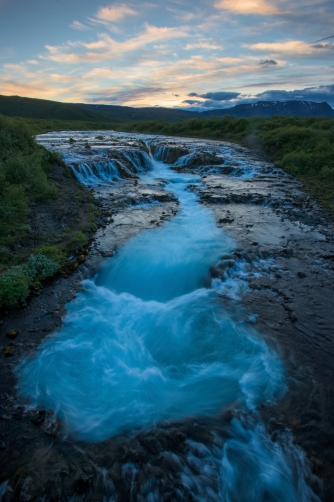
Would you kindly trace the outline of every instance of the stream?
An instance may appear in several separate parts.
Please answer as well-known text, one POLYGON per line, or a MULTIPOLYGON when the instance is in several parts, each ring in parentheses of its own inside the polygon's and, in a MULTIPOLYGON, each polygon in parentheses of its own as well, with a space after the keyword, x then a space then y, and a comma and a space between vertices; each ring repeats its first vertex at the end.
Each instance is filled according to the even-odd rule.
MULTIPOLYGON (((309 485, 310 474, 303 451, 293 443, 293 434, 286 428, 274 437, 269 434, 258 407, 273 404, 287 392, 284 362, 256 329, 253 312, 248 312, 245 320, 242 296, 247 286, 247 275, 270 274, 271 258, 263 258, 258 269, 250 271, 241 260, 224 278, 212 278, 209 268, 223 258, 228 259, 237 246, 233 236, 217 226, 213 211, 199 203, 196 187, 203 185, 198 162, 193 173, 170 169, 192 163, 195 154, 184 152, 173 162, 168 162, 171 153, 156 145, 153 137, 113 134, 111 140, 131 142, 130 153, 123 143, 116 147, 117 157, 103 161, 112 145, 101 146, 88 158, 77 145, 74 152, 65 151, 68 135, 62 134, 60 151, 80 181, 87 186, 109 190, 124 177, 135 175, 150 188, 158 183, 179 201, 178 213, 155 228, 145 230, 132 237, 119 247, 114 256, 103 260, 96 275, 83 281, 83 290, 68 304, 62 327, 44 341, 35 355, 24 360, 17 370, 20 394, 34 406, 53 411, 64 424, 64 438, 103 447, 104 442, 117 437, 133 438, 151 431, 173 431, 177 423, 201 431, 197 437, 189 434, 183 441, 182 451, 160 448, 159 455, 165 459, 167 485, 157 476, 152 475, 143 482, 141 473, 154 459, 123 464, 123 474, 132 487, 127 500, 154 501, 171 500, 245 502, 298 502, 319 500, 309 485), (138 140, 147 148, 138 150, 138 140)), ((111 477, 104 475, 105 500, 124 500, 111 477)), ((242 159, 237 166, 232 165, 229 174, 252 178, 255 168, 242 159)), ((225 146, 225 153, 217 154, 233 159, 233 153, 225 146)), ((213 155, 209 143, 202 155, 213 155)), ((217 172, 219 163, 215 162, 208 171, 217 172)), ((56 141, 45 134, 40 141, 56 141)), ((85 135, 77 132, 77 143, 85 135)))

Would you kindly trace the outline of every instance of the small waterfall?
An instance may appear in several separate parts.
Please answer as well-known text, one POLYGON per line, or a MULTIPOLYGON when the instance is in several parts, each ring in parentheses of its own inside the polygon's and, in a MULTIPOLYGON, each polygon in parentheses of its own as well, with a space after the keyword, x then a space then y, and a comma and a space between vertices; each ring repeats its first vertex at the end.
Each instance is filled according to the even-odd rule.
POLYGON ((108 184, 121 179, 133 178, 138 174, 142 174, 152 169, 152 162, 149 156, 146 152, 138 150, 131 150, 127 151, 110 151, 108 155, 94 154, 89 156, 80 154, 65 154, 63 157, 65 162, 70 166, 78 181, 87 186, 92 186, 105 183, 108 184))
POLYGON ((180 157, 173 165, 173 166, 178 167, 185 166, 191 164, 191 163, 195 156, 195 152, 193 152, 188 154, 187 154, 180 157))
POLYGON ((152 161, 148 154, 144 151, 129 151, 127 152, 125 151, 121 154, 131 163, 132 163, 135 168, 135 172, 138 173, 143 173, 148 171, 152 169, 152 161))
POLYGON ((160 161, 166 161, 166 160, 168 157, 170 152, 170 148, 167 146, 155 146, 155 145, 151 147, 154 157, 155 160, 160 161))

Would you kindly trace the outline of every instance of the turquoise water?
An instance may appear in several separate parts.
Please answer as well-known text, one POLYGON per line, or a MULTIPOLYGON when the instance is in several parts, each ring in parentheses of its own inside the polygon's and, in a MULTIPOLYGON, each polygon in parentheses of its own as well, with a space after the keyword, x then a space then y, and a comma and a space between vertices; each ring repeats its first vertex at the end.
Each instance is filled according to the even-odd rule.
MULTIPOLYGON (((54 409, 66 424, 70 434, 87 441, 101 441, 122 432, 133 431, 171 420, 204 417, 218 417, 227 406, 238 406, 250 411, 255 410, 257 403, 274 400, 285 391, 282 362, 249 325, 234 322, 215 289, 210 286, 209 269, 224 253, 233 249, 234 243, 222 230, 217 228, 212 213, 198 203, 194 194, 186 189, 189 183, 199 182, 197 176, 175 173, 162 163, 154 162, 154 170, 144 176, 146 180, 161 178, 168 181, 166 188, 173 191, 180 201, 178 214, 158 229, 145 231, 128 241, 113 258, 106 261, 95 278, 84 281, 84 290, 68 306, 68 313, 60 330, 41 345, 36 356, 25 361, 19 369, 19 390, 35 405, 54 409)), ((271 442, 264 430, 246 430, 236 420, 234 437, 223 444, 215 460, 221 481, 219 490, 214 496, 198 495, 198 500, 255 501, 278 501, 284 492, 287 501, 313 500, 305 481, 300 481, 301 472, 294 472, 281 449, 271 442)), ((199 479, 184 473, 184 483, 194 483, 194 494, 208 493, 204 477, 196 489, 199 479)))

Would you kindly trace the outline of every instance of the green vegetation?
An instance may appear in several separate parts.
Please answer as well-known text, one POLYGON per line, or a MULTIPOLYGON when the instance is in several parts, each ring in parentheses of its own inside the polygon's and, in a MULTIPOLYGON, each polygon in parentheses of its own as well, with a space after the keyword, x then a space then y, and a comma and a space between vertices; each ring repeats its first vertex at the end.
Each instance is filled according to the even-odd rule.
POLYGON ((37 145, 27 127, 22 121, 6 118, 0 116, 0 211, 1 215, 0 226, 0 245, 6 245, 6 236, 25 230, 26 220, 29 210, 29 201, 36 199, 46 199, 55 197, 57 193, 57 188, 48 182, 47 173, 53 163, 61 161, 58 155, 52 153, 37 145))
POLYGON ((38 254, 36 255, 31 255, 26 264, 12 267, 2 274, 0 276, 0 305, 12 304, 21 301, 25 301, 28 296, 29 296, 31 287, 37 289, 41 286, 39 281, 54 275, 60 268, 60 264, 48 258, 42 254, 38 254))
POLYGON ((68 253, 71 253, 76 254, 88 244, 88 240, 85 234, 81 231, 77 231, 73 236, 71 240, 68 244, 67 247, 68 253))
POLYGON ((90 241, 82 230, 90 234, 95 224, 95 215, 97 211, 93 196, 74 180, 71 170, 65 166, 60 156, 47 150, 36 143, 28 120, 0 116, 0 292, 0 306, 14 303, 25 300, 33 289, 39 289, 43 280, 54 275, 58 271, 69 273, 78 266, 77 261, 68 261, 68 257, 81 253, 90 241), (63 216, 67 226, 61 223, 63 216))
POLYGON ((35 99, 16 96, 4 96, 0 95, 0 113, 7 116, 14 117, 36 118, 41 119, 64 120, 79 121, 106 122, 108 119, 104 116, 99 114, 72 104, 68 104, 59 102, 40 99, 35 99))
POLYGON ((312 192, 324 206, 334 212, 334 119, 314 117, 306 118, 279 116, 268 119, 254 118, 248 119, 227 117, 220 118, 215 117, 208 119, 198 118, 172 124, 162 121, 139 122, 124 125, 122 129, 126 131, 212 139, 228 141, 243 145, 270 159, 279 167, 294 175, 303 182, 306 188, 312 192))

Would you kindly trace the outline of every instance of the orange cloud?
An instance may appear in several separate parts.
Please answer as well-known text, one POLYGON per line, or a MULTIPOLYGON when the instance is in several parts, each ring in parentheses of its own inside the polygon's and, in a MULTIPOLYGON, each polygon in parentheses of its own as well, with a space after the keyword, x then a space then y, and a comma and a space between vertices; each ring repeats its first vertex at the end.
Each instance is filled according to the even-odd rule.
POLYGON ((119 6, 104 7, 100 8, 97 13, 94 20, 98 22, 103 22, 101 23, 110 22, 115 22, 119 21, 123 18, 128 15, 136 15, 137 12, 130 8, 124 5, 117 5, 119 6))
POLYGON ((264 15, 277 14, 279 11, 276 6, 271 3, 264 0, 220 0, 214 5, 219 9, 225 9, 234 12, 244 14, 257 14, 264 15))
POLYGON ((255 44, 247 45, 250 49, 255 50, 267 52, 269 53, 291 55, 312 54, 310 53, 316 52, 314 48, 302 41, 296 40, 293 40, 285 42, 265 43, 259 43, 255 44))
POLYGON ((41 59, 47 59, 61 63, 74 64, 83 62, 94 63, 106 60, 111 60, 120 56, 121 54, 142 48, 151 43, 188 36, 186 32, 178 28, 158 27, 146 24, 144 32, 137 36, 129 39, 123 42, 117 42, 106 33, 100 34, 97 41, 88 43, 80 42, 72 42, 59 46, 53 46, 47 45, 45 46, 49 53, 47 56, 40 56, 41 59), (77 52, 73 52, 73 48, 80 50, 77 52), (83 53, 81 49, 85 49, 88 51, 83 53))

